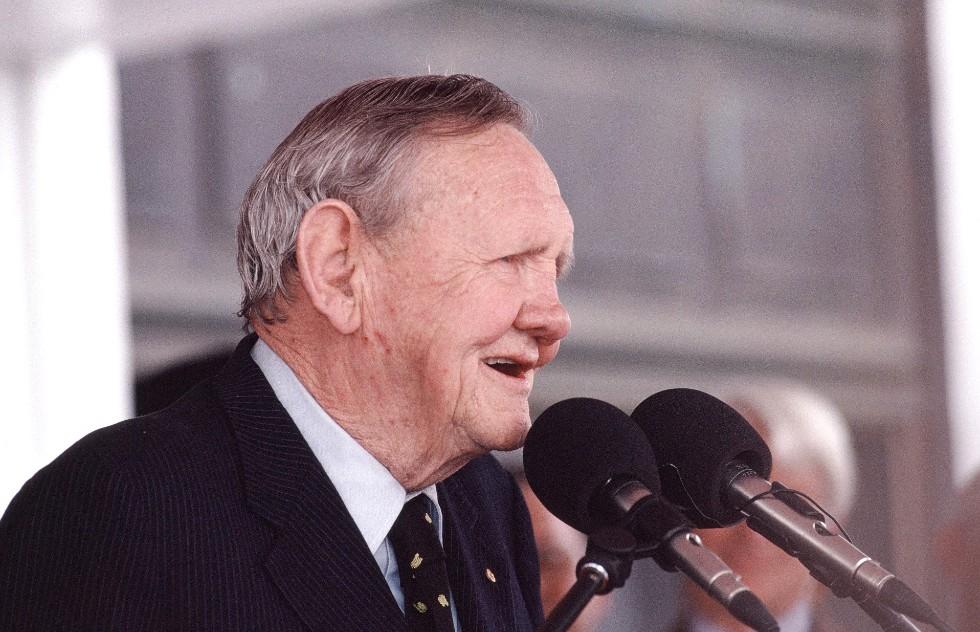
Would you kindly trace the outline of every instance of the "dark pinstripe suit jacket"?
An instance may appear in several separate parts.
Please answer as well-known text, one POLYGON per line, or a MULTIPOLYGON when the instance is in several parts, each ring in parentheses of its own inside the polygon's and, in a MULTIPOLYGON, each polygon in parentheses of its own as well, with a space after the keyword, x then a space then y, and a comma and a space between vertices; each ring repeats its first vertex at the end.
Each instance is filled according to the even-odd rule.
MULTIPOLYGON (((87 436, 31 479, 23 488, 0 521, 0 630, 328 630, 405 631, 403 616, 366 545, 332 485, 249 354, 254 337, 246 338, 222 371, 161 412, 117 424, 87 436)), ((542 620, 537 563, 527 510, 513 481, 492 458, 482 456, 439 485, 450 579, 464 631, 530 631, 542 620)))

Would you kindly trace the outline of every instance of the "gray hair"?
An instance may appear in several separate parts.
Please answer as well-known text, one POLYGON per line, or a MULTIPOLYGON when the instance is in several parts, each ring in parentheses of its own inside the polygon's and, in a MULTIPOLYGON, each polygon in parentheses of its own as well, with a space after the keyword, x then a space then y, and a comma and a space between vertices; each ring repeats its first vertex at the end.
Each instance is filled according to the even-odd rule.
POLYGON ((465 75, 429 75, 375 79, 356 84, 314 107, 276 149, 249 188, 241 205, 238 229, 238 269, 244 285, 240 315, 249 321, 260 317, 266 323, 285 321, 281 301, 290 302, 289 283, 296 268, 296 238, 304 213, 320 201, 333 198, 344 201, 355 210, 365 234, 375 239, 389 233, 406 214, 406 175, 415 162, 422 141, 445 136, 462 136, 483 131, 497 124, 508 124, 527 134, 529 123, 523 107, 512 97, 486 79, 465 75))
POLYGON ((856 466, 850 431, 841 413, 829 400, 803 385, 786 382, 767 382, 743 386, 722 394, 721 398, 762 427, 757 429, 766 434, 776 468, 782 463, 789 463, 811 469, 827 484, 829 497, 827 509, 839 518, 845 518, 852 506, 856 492, 856 466))

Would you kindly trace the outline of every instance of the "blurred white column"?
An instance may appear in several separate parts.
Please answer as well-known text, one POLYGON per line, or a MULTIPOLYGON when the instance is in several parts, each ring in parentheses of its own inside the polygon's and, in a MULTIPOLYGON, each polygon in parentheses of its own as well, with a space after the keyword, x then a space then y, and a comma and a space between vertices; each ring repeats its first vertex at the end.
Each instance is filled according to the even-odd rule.
POLYGON ((89 431, 127 417, 131 406, 128 300, 125 288, 124 241, 116 64, 108 49, 95 45, 84 45, 69 50, 0 62, 0 286, 2 293, 0 313, 0 384, 4 395, 0 413, 0 511, 31 474, 89 431))
POLYGON ((956 0, 935 0, 928 5, 930 57, 932 80, 932 108, 934 125, 940 250, 945 300, 946 351, 954 480, 961 484, 980 465, 980 83, 977 78, 977 63, 980 58, 980 38, 977 34, 980 12, 975 3, 956 0))

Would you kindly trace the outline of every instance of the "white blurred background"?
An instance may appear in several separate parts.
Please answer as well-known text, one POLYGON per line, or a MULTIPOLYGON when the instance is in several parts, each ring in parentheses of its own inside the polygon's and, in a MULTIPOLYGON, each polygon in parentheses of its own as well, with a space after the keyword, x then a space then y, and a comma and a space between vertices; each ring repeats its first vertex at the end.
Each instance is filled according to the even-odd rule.
MULTIPOLYGON (((648 394, 671 385, 712 389, 758 377, 796 378, 831 396, 852 423, 861 462, 860 501, 854 519, 857 539, 918 586, 930 586, 929 533, 953 492, 980 464, 980 309, 977 169, 980 144, 977 9, 967 2, 876 0, 452 1, 283 1, 0 0, 0 329, 3 333, 0 509, 33 473, 87 432, 132 415, 135 379, 187 358, 230 347, 239 337, 233 234, 236 206, 249 180, 277 143, 310 107, 352 81, 384 74, 467 72, 486 76, 528 103, 539 117, 535 140, 553 166, 576 220, 578 265, 564 292, 575 324, 561 358, 535 391, 536 408, 575 394, 606 398, 628 410, 648 394)), ((642 586, 656 586, 667 602, 673 589, 651 571, 633 584, 632 610, 616 624, 623 631, 643 620, 642 586)))

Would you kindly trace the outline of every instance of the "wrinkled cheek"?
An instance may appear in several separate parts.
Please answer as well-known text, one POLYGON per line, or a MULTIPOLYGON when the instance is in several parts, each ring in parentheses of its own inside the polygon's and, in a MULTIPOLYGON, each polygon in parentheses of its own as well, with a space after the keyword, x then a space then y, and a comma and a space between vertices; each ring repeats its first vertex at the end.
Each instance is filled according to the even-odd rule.
POLYGON ((424 379, 426 385, 426 389, 430 396, 436 399, 446 399, 451 393, 458 392, 459 378, 459 369, 436 363, 428 363, 425 370, 424 379))
POLYGON ((474 307, 464 322, 464 326, 473 327, 482 326, 478 344, 483 345, 491 344, 503 336, 512 329, 518 318, 522 304, 520 298, 521 294, 518 288, 511 290, 484 293, 484 298, 479 305, 474 307))

